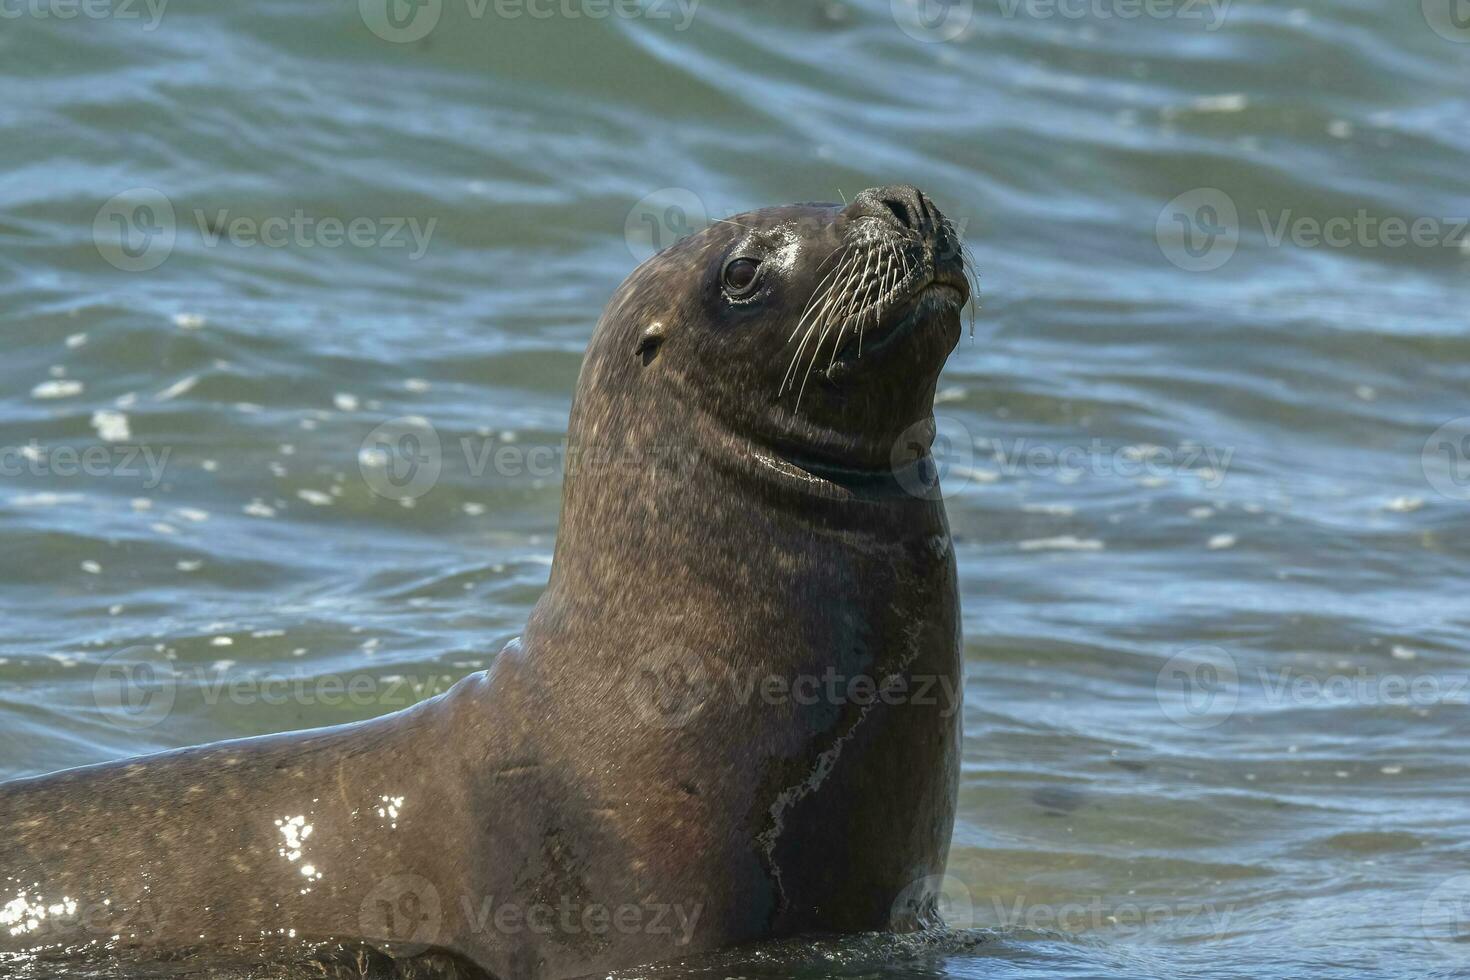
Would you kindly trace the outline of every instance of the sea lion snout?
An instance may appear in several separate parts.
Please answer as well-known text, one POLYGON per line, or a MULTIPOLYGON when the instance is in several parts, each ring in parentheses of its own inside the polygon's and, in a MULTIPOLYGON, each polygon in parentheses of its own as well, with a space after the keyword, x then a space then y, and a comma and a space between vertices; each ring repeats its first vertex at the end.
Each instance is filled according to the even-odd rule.
POLYGON ((903 237, 916 238, 937 256, 940 264, 958 264, 960 260, 959 238, 953 223, 945 217, 934 202, 914 185, 899 184, 872 188, 860 192, 841 214, 849 222, 865 219, 874 219, 903 237))
POLYGON ((928 238, 943 224, 943 218, 934 204, 920 189, 912 185, 889 185, 865 190, 856 195, 844 213, 850 219, 867 217, 890 223, 901 230, 915 233, 922 238, 928 238))

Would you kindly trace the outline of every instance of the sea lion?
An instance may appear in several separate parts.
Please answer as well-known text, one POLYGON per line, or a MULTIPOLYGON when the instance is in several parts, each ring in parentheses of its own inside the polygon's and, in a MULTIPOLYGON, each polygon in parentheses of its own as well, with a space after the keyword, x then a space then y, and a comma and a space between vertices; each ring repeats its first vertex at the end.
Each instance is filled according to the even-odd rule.
POLYGON ((955 229, 915 187, 864 190, 848 205, 811 204, 756 211, 716 223, 644 262, 614 295, 596 328, 581 371, 569 426, 569 469, 551 578, 524 631, 482 672, 407 710, 360 724, 205 746, 13 782, 0 788, 0 952, 14 967, 41 953, 163 959, 228 950, 262 963, 313 962, 325 972, 556 978, 624 967, 770 936, 914 928, 930 920, 952 825, 958 772, 960 664, 955 562, 929 447, 935 381, 958 336, 969 289, 955 229))

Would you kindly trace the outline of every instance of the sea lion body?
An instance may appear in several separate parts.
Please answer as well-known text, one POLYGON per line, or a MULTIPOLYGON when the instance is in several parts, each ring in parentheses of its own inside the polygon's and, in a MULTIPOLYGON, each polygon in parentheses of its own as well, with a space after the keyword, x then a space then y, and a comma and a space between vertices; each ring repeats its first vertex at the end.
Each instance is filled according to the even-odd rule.
POLYGON ((959 616, 950 535, 926 454, 934 381, 958 334, 963 272, 949 223, 912 187, 860 194, 852 205, 779 208, 735 217, 673 247, 640 266, 607 307, 585 360, 569 432, 571 458, 552 576, 523 633, 484 671, 414 708, 357 725, 224 743, 14 782, 0 788, 0 955, 41 949, 177 955, 180 950, 221 947, 285 961, 376 948, 398 969, 508 978, 578 976, 771 936, 916 927, 931 914, 953 819, 958 768, 959 616), (798 394, 795 381, 811 339, 817 341, 798 394), (872 330, 869 353, 849 349, 861 330, 872 330))

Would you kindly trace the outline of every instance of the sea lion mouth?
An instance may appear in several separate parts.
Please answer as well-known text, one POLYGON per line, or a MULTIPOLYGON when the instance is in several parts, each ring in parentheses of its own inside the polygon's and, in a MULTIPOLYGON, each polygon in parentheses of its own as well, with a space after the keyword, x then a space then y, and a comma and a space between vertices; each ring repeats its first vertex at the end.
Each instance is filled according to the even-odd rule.
POLYGON ((859 360, 864 354, 875 356, 907 338, 912 331, 941 313, 961 310, 968 300, 969 287, 962 277, 957 283, 951 277, 936 275, 913 291, 907 300, 895 299, 876 317, 872 328, 866 331, 869 340, 864 342, 863 331, 859 330, 857 336, 851 336, 839 346, 827 372, 829 376, 844 365, 859 360))
MULTIPOLYGON (((963 308, 972 295, 963 254, 937 255, 935 241, 881 233, 864 235, 841 250, 827 264, 833 266, 816 287, 788 340, 795 348, 777 396, 796 390, 797 406, 813 373, 835 382, 852 371, 863 355, 875 356, 899 344, 919 327, 942 313, 963 308)), ((951 224, 945 219, 939 241, 959 241, 951 224)))

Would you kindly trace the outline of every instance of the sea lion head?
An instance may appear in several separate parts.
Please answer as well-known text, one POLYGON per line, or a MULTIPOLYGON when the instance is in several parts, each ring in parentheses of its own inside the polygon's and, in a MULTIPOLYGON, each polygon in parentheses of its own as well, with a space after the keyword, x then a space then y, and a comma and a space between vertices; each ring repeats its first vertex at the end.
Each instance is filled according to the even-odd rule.
POLYGON ((970 295, 961 245, 954 226, 918 188, 899 185, 863 190, 848 204, 802 204, 748 212, 720 221, 664 250, 637 268, 610 302, 590 347, 578 398, 600 401, 596 415, 615 415, 621 425, 669 436, 673 426, 715 426, 795 465, 849 471, 888 469, 896 440, 931 416, 934 387, 943 364, 961 334, 961 312, 970 295))

